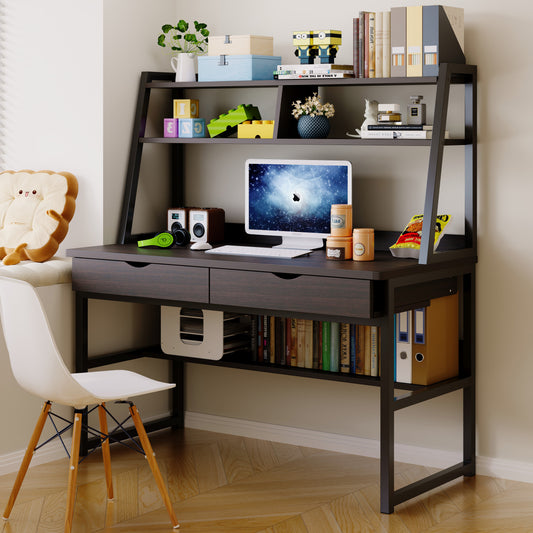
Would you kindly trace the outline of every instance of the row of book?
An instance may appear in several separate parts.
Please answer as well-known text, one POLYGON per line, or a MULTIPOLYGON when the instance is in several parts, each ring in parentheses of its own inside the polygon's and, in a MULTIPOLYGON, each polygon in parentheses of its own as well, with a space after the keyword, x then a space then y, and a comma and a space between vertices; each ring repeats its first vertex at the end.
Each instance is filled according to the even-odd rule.
POLYGON ((379 377, 380 360, 379 327, 335 322, 276 317, 267 315, 252 315, 251 320, 251 339, 252 359, 257 362, 280 364, 281 365, 379 377))
POLYGON ((353 19, 353 41, 354 77, 366 78, 429 76, 437 76, 440 63, 465 63, 464 46, 464 8, 437 5, 415 6, 393 7, 388 11, 375 12, 359 11, 359 17, 353 19))

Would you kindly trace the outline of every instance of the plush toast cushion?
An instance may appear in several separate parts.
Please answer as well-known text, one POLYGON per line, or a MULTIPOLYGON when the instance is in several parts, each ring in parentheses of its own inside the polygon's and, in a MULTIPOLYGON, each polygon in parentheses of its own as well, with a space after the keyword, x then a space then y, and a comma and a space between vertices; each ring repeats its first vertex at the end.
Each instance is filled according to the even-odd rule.
POLYGON ((42 262, 53 256, 67 233, 70 221, 74 215, 78 186, 76 178, 67 172, 21 170, 0 172, 0 258, 4 264, 16 264, 23 259, 42 262))

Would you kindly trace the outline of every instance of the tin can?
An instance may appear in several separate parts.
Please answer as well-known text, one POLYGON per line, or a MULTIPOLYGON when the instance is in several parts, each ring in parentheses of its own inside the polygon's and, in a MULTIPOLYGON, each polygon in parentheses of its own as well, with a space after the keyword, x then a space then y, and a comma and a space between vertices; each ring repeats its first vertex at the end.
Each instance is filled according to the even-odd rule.
POLYGON ((332 260, 348 260, 352 258, 353 245, 352 236, 344 237, 328 236, 326 240, 326 258, 332 260))
POLYGON ((331 235, 339 237, 348 237, 352 235, 352 205, 348 204, 331 204, 331 214, 330 219, 331 235))
POLYGON ((371 228, 357 228, 353 230, 353 261, 370 261, 374 260, 374 230, 371 228))

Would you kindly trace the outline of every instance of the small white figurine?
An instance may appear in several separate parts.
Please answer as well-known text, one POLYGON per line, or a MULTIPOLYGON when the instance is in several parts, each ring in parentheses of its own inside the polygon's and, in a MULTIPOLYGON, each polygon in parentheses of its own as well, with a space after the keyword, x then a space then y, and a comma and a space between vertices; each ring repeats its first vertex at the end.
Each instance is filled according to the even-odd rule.
POLYGON ((366 131, 368 125, 374 125, 378 123, 377 119, 378 113, 378 102, 375 100, 370 100, 365 97, 365 108, 364 117, 365 119, 360 128, 361 129, 356 129, 357 135, 346 133, 352 137, 358 137, 361 135, 361 131, 366 131))

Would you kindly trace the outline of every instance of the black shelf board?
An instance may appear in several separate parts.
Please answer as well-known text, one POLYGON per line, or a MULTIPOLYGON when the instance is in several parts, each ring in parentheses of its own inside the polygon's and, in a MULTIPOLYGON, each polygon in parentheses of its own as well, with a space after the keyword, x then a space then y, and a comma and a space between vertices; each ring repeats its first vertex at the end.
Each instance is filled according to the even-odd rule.
MULTIPOLYGON (((271 145, 306 145, 357 146, 431 146, 431 139, 364 139, 344 138, 312 139, 290 138, 266 139, 243 139, 227 137, 225 138, 175 138, 153 137, 142 137, 138 140, 142 143, 171 144, 246 144, 271 145)), ((451 146, 461 146, 471 144, 470 142, 464 139, 446 139, 443 144, 451 146)))

